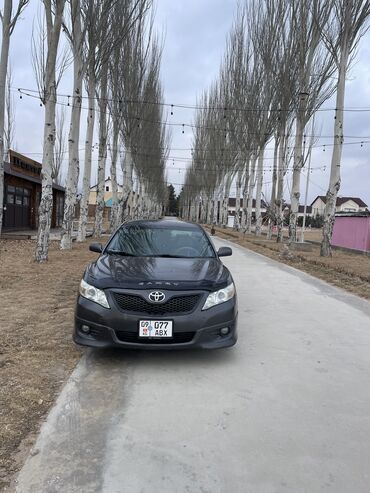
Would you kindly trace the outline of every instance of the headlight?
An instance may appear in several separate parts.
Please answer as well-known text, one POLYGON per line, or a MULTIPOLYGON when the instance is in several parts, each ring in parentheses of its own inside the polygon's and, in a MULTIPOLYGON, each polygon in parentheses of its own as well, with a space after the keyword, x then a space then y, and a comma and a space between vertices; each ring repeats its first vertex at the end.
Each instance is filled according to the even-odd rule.
POLYGON ((235 294, 235 288, 234 283, 232 283, 225 288, 212 293, 208 295, 207 299, 202 309, 202 310, 206 310, 212 307, 225 302, 233 298, 235 294))
POLYGON ((81 295, 82 296, 106 308, 110 308, 108 301, 105 294, 103 290, 98 289, 91 285, 86 282, 82 279, 80 284, 80 288, 79 291, 81 295))

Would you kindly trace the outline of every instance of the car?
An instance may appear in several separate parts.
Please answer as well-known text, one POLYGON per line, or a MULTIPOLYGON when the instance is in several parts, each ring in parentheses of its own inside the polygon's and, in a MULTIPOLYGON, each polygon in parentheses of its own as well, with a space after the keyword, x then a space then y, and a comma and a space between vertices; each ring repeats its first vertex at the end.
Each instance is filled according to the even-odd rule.
POLYGON ((90 244, 90 250, 100 254, 99 258, 88 266, 81 281, 77 300, 73 338, 76 344, 98 348, 114 347, 144 349, 221 348, 232 346, 237 342, 237 297, 232 275, 219 258, 232 255, 231 247, 222 247, 217 251, 204 229, 199 225, 176 220, 162 219, 158 220, 140 220, 124 223, 112 236, 104 248, 100 243, 90 244))

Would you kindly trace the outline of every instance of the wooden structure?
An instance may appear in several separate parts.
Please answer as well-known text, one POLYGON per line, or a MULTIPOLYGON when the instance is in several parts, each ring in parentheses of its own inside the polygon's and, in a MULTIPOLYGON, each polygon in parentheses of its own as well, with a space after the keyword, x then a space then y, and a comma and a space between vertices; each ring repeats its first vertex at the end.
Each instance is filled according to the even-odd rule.
MULTIPOLYGON (((37 229, 38 225, 38 209, 41 198, 41 174, 42 164, 14 151, 9 150, 9 163, 5 163, 4 170, 4 183, 5 187, 4 194, 4 205, 3 228, 5 230, 37 229)), ((52 219, 51 228, 61 227, 63 218, 65 188, 55 184, 53 186, 53 202, 52 219)))

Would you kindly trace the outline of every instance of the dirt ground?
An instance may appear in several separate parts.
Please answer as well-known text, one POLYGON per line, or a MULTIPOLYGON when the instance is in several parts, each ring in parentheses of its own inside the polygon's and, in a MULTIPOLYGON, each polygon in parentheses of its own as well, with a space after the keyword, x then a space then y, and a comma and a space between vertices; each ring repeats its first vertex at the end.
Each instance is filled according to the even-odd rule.
MULTIPOLYGON (((338 250, 333 250, 333 256, 329 258, 320 257, 320 245, 312 245, 312 251, 290 251, 288 256, 283 256, 282 251, 284 245, 276 243, 276 239, 269 240, 265 237, 257 237, 252 234, 246 235, 236 232, 231 229, 216 228, 217 235, 271 258, 288 264, 298 269, 308 273, 327 282, 366 299, 370 301, 370 258, 365 255, 358 253, 351 253, 338 250)), ((306 233, 306 239, 310 239, 314 241, 318 241, 320 237, 320 232, 312 230, 306 233)))
POLYGON ((23 457, 32 445, 34 436, 38 430, 40 423, 53 403, 61 388, 75 366, 82 353, 71 340, 74 305, 80 279, 87 263, 97 256, 88 250, 88 244, 75 244, 72 251, 58 251, 59 243, 52 241, 49 262, 39 265, 33 261, 34 242, 25 240, 0 240, 0 435, 0 491, 4 490, 19 467, 23 457))

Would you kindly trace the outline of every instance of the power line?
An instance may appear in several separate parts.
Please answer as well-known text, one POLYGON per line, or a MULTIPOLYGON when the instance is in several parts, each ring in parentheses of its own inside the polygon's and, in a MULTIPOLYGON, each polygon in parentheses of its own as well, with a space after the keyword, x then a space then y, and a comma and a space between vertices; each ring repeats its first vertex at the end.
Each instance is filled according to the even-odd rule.
MULTIPOLYGON (((172 110, 176 108, 182 109, 199 110, 216 110, 226 112, 275 112, 277 113, 290 112, 291 108, 287 109, 281 108, 243 108, 239 107, 195 105, 180 103, 169 103, 156 101, 123 99, 109 98, 101 98, 98 96, 84 96, 80 95, 78 99, 85 100, 91 100, 102 101, 121 104, 126 104, 149 105, 167 107, 172 110)), ((327 108, 318 108, 316 111, 315 108, 306 108, 310 111, 325 112, 341 110, 347 112, 370 112, 370 107, 357 107, 339 108, 329 107, 327 108)), ((18 88, 11 87, 12 90, 23 95, 30 95, 33 93, 38 100, 40 98, 38 89, 18 88)), ((61 97, 73 100, 74 95, 70 94, 56 93, 57 98, 61 97)), ((72 106, 69 103, 68 106, 72 106)))
MULTIPOLYGON (((139 128, 140 128, 140 122, 171 127, 176 127, 182 129, 182 133, 185 133, 185 128, 194 129, 203 129, 217 132, 226 134, 232 134, 248 136, 261 137, 265 136, 265 133, 243 131, 237 132, 237 131, 222 127, 213 127, 202 125, 188 123, 172 122, 157 120, 150 120, 137 116, 125 117, 131 121, 136 121, 139 128)), ((313 135, 305 134, 303 138, 334 139, 334 135, 313 135)), ((370 136, 348 136, 350 135, 341 137, 344 139, 370 139, 370 136)), ((83 110, 100 112, 99 108, 89 108, 81 106, 77 106, 83 110)), ((54 103, 63 106, 76 107, 75 105, 58 101, 54 103)), ((40 99, 40 97, 24 92, 20 94, 36 99, 40 99)), ((112 116, 118 115, 122 116, 121 112, 115 113, 107 109, 106 113, 112 116)), ((295 137, 295 134, 280 134, 281 137, 295 137)), ((271 134, 270 138, 274 136, 271 134)))

